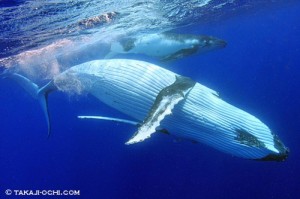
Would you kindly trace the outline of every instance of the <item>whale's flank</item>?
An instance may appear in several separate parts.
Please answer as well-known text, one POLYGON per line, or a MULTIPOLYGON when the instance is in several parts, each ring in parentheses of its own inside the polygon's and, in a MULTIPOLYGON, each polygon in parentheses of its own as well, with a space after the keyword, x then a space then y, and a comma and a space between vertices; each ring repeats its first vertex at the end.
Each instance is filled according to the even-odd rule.
MULTIPOLYGON (((70 92, 78 86, 66 86, 69 81, 78 83, 85 92, 94 96, 104 103, 121 112, 138 123, 150 125, 150 131, 146 130, 142 137, 133 141, 142 141, 148 137, 156 130, 166 132, 177 137, 205 144, 221 151, 232 155, 249 159, 281 161, 286 159, 289 151, 264 123, 254 116, 226 102, 219 97, 218 93, 196 82, 182 86, 176 79, 179 75, 156 65, 142 61, 123 59, 113 59, 109 60, 97 60, 84 63, 73 67, 56 76, 46 87, 36 91, 38 86, 33 86, 35 91, 43 96, 44 102, 43 107, 47 110, 47 103, 46 98, 48 93, 58 88, 63 91, 70 92), (155 111, 162 111, 156 116, 155 111), (152 125, 155 121, 159 121, 156 125, 152 125)), ((115 119, 109 119, 112 121, 118 121, 115 119)), ((121 122, 126 120, 120 119, 121 122)))

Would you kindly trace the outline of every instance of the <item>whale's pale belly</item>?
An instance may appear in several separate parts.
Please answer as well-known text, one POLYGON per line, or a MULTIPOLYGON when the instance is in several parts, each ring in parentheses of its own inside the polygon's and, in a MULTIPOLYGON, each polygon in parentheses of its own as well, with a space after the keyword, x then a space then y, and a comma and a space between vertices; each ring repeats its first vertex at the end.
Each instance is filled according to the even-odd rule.
MULTIPOLYGON (((247 158, 256 159, 264 158, 269 155, 275 155, 284 153, 284 146, 278 146, 277 140, 268 127, 258 119, 244 111, 231 105, 219 98, 216 92, 198 83, 197 82, 185 99, 174 108, 173 114, 168 116, 162 121, 161 128, 165 129, 173 135, 194 141, 204 143, 224 152, 232 154, 236 156, 247 158)), ((103 102, 112 107, 134 118, 139 121, 143 121, 147 115, 159 92, 164 88, 172 84, 175 80, 177 74, 153 64, 134 60, 114 59, 116 60, 100 60, 89 62, 75 66, 58 76, 55 82, 59 88, 62 79, 67 80, 71 77, 81 83, 82 87, 103 102)))

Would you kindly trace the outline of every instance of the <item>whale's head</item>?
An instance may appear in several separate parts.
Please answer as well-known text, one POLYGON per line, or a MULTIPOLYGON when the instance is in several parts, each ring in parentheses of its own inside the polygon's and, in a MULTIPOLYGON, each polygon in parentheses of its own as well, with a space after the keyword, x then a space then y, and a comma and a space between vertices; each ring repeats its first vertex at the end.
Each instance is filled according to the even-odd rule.
POLYGON ((285 161, 287 158, 289 154, 289 150, 278 137, 277 135, 273 134, 272 133, 273 137, 273 141, 274 147, 276 149, 275 151, 270 150, 274 153, 271 153, 268 155, 262 158, 256 160, 265 161, 285 161))
POLYGON ((214 122, 215 125, 219 126, 215 128, 216 135, 222 135, 223 137, 221 140, 213 139, 212 144, 215 148, 233 155, 238 157, 242 157, 247 159, 251 159, 259 161, 274 161, 281 162, 286 160, 289 154, 289 150, 283 143, 276 134, 273 133, 266 125, 256 118, 249 115, 252 119, 247 121, 243 115, 240 115, 240 118, 233 119, 232 114, 230 117, 230 121, 221 120, 216 123, 214 122), (225 124, 229 121, 228 125, 220 126, 220 123, 225 124), (230 123, 231 120, 234 123, 230 123))
POLYGON ((222 120, 222 123, 229 123, 219 129, 223 132, 228 132, 224 134, 227 136, 231 134, 231 141, 227 141, 227 144, 232 145, 232 148, 229 150, 232 154, 249 159, 252 159, 260 161, 284 161, 288 158, 289 150, 274 132, 265 124, 260 120, 254 116, 244 111, 236 109, 232 106, 231 109, 227 109, 227 116, 230 116, 226 120, 222 120), (231 110, 234 114, 230 114, 231 110))
MULTIPOLYGON (((223 147, 223 150, 228 150, 228 152, 236 156, 243 157, 247 159, 253 159, 259 161, 284 161, 288 158, 289 150, 272 130, 258 118, 246 112, 232 106, 227 106, 226 112, 226 116, 223 118, 220 117, 216 120, 214 120, 218 125, 227 123, 228 124, 218 128, 221 134, 224 134, 224 141, 226 146, 227 144, 229 148, 223 147), (230 135, 231 138, 226 137, 230 135)), ((226 110, 221 110, 222 113, 226 110)))
POLYGON ((284 161, 288 158, 289 150, 278 137, 278 136, 274 134, 270 131, 268 133, 268 128, 264 129, 258 129, 254 130, 251 132, 244 129, 235 129, 235 134, 234 141, 238 143, 239 144, 246 146, 250 149, 252 148, 251 152, 259 154, 261 151, 264 155, 263 156, 254 158, 255 160, 262 161, 284 161))
MULTIPOLYGON (((188 124, 184 125, 184 130, 185 136, 191 140, 206 144, 216 149, 234 156, 249 159, 261 161, 282 161, 286 160, 289 154, 289 150, 279 138, 276 134, 277 132, 272 131, 265 123, 255 116, 224 101, 217 92, 210 89, 200 84, 196 84, 194 88, 190 92, 185 102, 183 109, 187 115, 185 121, 181 115, 178 120, 174 121, 174 124, 184 121, 188 124)), ((168 126, 166 129, 171 133, 178 130, 168 126)), ((172 115, 176 116, 176 112, 172 115)))
POLYGON ((215 37, 209 36, 200 36, 198 37, 199 45, 199 50, 200 52, 204 52, 212 50, 219 49, 226 47, 227 43, 227 42, 221 39, 215 37))

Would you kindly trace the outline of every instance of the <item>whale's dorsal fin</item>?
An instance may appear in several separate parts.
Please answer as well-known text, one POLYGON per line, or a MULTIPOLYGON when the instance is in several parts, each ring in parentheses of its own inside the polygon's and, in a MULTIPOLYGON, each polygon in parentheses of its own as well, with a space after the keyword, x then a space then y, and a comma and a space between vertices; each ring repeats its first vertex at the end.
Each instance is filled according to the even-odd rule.
POLYGON ((111 59, 116 56, 116 55, 120 53, 124 53, 124 50, 120 42, 115 42, 111 44, 110 51, 105 55, 104 59, 111 59))
POLYGON ((135 47, 135 43, 136 39, 132 38, 127 38, 120 41, 114 42, 111 44, 110 51, 105 55, 104 59, 110 59, 114 57, 119 54, 127 53, 135 47))
POLYGON ((162 89, 158 94, 147 116, 138 129, 138 130, 130 140, 125 144, 132 144, 143 141, 151 136, 151 134, 155 133, 161 122, 166 116, 171 114, 174 107, 181 101, 186 98, 186 97, 189 92, 194 86, 196 82, 189 78, 180 76, 176 76, 176 79, 174 83, 162 89))

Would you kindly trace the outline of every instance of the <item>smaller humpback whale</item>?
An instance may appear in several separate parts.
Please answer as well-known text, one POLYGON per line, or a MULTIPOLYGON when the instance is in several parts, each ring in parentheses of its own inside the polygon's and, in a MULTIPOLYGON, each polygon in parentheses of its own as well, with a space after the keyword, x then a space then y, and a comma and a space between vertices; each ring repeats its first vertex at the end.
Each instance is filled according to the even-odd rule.
POLYGON ((104 58, 110 58, 118 54, 131 53, 138 54, 142 54, 159 58, 162 61, 168 61, 177 59, 185 57, 194 54, 198 53, 202 53, 218 49, 224 48, 227 44, 225 41, 211 36, 201 35, 180 34, 172 33, 156 33, 150 34, 141 35, 137 37, 133 38, 125 38, 111 44, 110 52, 104 58))
MULTIPOLYGON (((289 151, 277 136, 264 123, 254 116, 226 102, 220 98, 217 92, 199 83, 156 65, 142 61, 123 59, 113 59, 109 60, 96 60, 77 65, 70 68, 54 77, 52 81, 40 89, 28 79, 19 75, 11 74, 2 75, 16 81, 41 102, 49 126, 50 121, 47 109, 47 97, 50 92, 56 90, 68 92, 74 92, 79 94, 83 91, 90 94, 109 106, 127 115, 130 119, 122 119, 92 116, 80 116, 79 118, 86 119, 90 118, 124 122, 137 126, 137 131, 125 144, 133 144, 148 139, 153 133, 160 132, 167 133, 181 139, 189 140, 195 143, 203 143, 220 151, 244 158, 267 161, 283 161, 287 158, 289 151)), ((48 131, 52 130, 48 126, 48 131)))

